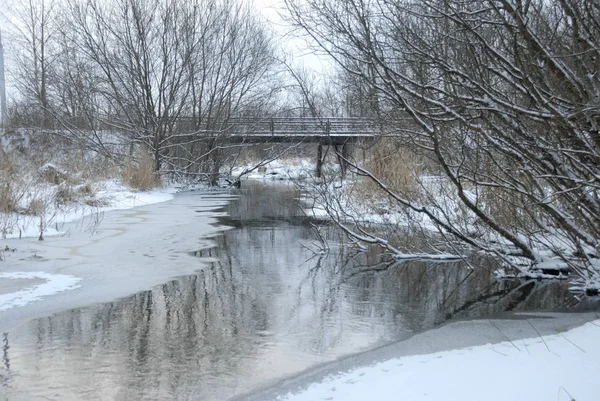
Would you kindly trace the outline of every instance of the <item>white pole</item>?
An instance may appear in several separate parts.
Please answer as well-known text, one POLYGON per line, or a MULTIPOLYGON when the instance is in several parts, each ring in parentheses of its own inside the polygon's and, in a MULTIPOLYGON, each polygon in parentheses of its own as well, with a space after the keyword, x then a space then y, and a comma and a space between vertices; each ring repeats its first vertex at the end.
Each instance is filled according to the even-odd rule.
POLYGON ((6 92, 5 78, 4 67, 4 54, 3 49, 1 31, 0 33, 0 127, 3 127, 7 125, 8 115, 7 111, 6 92))

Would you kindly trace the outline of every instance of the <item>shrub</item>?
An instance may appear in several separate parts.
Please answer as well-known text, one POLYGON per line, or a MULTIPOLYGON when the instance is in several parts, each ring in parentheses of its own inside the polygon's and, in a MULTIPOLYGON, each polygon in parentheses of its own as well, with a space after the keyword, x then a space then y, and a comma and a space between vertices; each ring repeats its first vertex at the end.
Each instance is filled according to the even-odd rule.
POLYGON ((78 192, 82 195, 87 196, 92 196, 95 192, 93 186, 92 187, 91 183, 85 183, 85 184, 81 186, 78 188, 78 192))
POLYGON ((58 185, 63 183, 69 181, 70 178, 67 172, 62 171, 53 165, 48 163, 42 166, 39 170, 40 176, 46 181, 51 184, 58 185))
POLYGON ((74 187, 70 185, 63 184, 58 187, 55 193, 54 199, 57 206, 63 206, 72 203, 76 202, 79 198, 78 194, 74 187))
POLYGON ((35 197, 37 198, 32 198, 28 203, 26 208, 23 212, 26 214, 36 216, 41 216, 46 210, 47 203, 46 203, 44 199, 40 197, 35 197))

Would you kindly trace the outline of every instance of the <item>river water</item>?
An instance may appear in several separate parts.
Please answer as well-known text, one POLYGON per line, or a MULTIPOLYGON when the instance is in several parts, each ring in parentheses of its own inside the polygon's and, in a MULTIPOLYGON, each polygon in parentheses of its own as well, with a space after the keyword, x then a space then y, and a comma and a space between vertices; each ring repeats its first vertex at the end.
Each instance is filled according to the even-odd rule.
MULTIPOLYGON (((566 282, 506 281, 498 283, 487 269, 471 269, 461 262, 445 263, 410 261, 391 265, 381 260, 376 251, 357 253, 346 247, 333 246, 327 254, 318 253, 313 227, 297 206, 297 194, 292 187, 245 182, 240 198, 225 207, 228 217, 220 219, 222 224, 233 228, 214 238, 215 248, 189 250, 189 263, 198 263, 198 273, 170 281, 151 290, 111 302, 66 311, 31 321, 3 334, 0 340, 0 400, 224 400, 265 387, 321 364, 405 338, 451 319, 483 318, 513 311, 577 310, 566 282)), ((323 227, 324 234, 335 245, 338 234, 333 227, 323 227)))

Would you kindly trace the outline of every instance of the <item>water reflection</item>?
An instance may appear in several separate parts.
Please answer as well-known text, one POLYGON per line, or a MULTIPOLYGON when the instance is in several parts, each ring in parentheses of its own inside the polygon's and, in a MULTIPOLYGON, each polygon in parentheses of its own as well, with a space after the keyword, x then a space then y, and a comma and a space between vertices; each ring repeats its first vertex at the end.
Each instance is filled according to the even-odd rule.
MULTIPOLYGON (((293 207, 295 193, 271 188, 255 187, 248 190, 253 192, 231 205, 227 223, 238 227, 216 238, 217 248, 190 253, 190 261, 202 269, 197 274, 180 278, 148 291, 107 304, 69 311, 33 321, 3 336, 0 370, 1 393, 6 400, 223 400, 324 362, 408 336, 415 331, 426 329, 449 318, 486 316, 509 310, 547 310, 570 305, 572 298, 565 283, 507 281, 497 284, 486 270, 472 270, 459 263, 440 264, 412 261, 389 265, 374 252, 357 253, 340 246, 325 255, 316 255, 300 244, 313 239, 311 229, 293 207), (210 257, 213 262, 205 266, 198 257, 210 257)), ((326 234, 331 238, 337 235, 331 228, 326 234)))

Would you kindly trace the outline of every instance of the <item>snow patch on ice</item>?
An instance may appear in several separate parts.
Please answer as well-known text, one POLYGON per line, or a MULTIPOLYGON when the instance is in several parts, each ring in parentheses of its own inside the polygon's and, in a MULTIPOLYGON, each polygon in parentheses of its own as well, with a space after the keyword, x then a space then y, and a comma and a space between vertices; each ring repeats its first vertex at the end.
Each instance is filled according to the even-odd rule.
POLYGON ((43 272, 13 272, 9 273, 0 273, 0 280, 6 280, 41 279, 47 282, 29 287, 19 291, 0 295, 0 311, 4 311, 16 307, 24 306, 30 303, 41 300, 44 297, 58 293, 74 289, 79 287, 80 278, 69 275, 57 274, 51 274, 43 272))
POLYGON ((165 202, 173 199, 174 195, 178 190, 174 187, 161 188, 148 191, 141 191, 137 192, 130 189, 125 186, 118 180, 112 180, 104 183, 101 190, 98 191, 98 196, 109 200, 110 204, 105 207, 101 207, 102 211, 117 210, 127 209, 151 204, 165 202))

